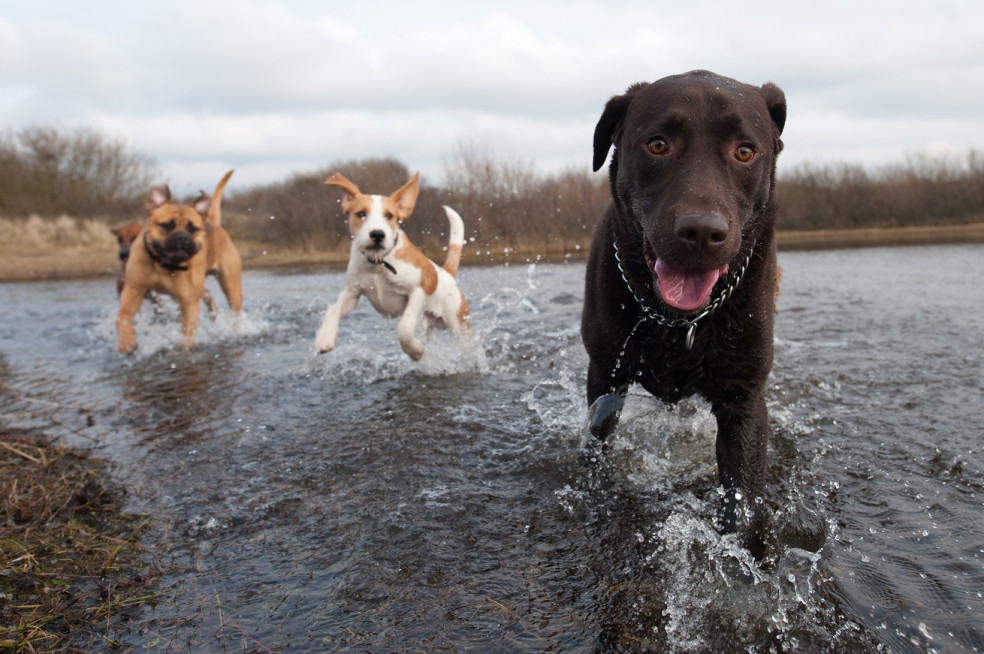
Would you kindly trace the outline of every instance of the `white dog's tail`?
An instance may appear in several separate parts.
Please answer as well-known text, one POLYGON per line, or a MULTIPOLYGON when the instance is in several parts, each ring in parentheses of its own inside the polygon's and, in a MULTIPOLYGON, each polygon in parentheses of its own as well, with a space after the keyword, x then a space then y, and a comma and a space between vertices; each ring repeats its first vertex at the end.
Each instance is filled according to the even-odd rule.
POLYGON ((448 217, 450 229, 448 248, 448 253, 443 268, 453 276, 456 275, 461 259, 462 248, 464 241, 464 227, 463 222, 459 214, 451 208, 445 205, 444 209, 448 217))

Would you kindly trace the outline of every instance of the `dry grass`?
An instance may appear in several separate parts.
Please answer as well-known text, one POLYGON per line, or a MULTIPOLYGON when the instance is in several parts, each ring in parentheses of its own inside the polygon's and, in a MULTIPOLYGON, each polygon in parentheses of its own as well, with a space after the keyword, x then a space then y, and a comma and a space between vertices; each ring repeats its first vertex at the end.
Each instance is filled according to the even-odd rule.
MULTIPOLYGON (((43 219, 33 216, 27 219, 0 219, 0 282, 112 278, 119 273, 116 242, 109 230, 119 221, 73 218, 43 219)), ((911 245, 957 243, 984 243, 984 223, 953 225, 828 230, 778 231, 778 245, 781 250, 830 249, 894 245, 911 245)), ((341 242, 329 249, 279 247, 256 240, 238 238, 234 236, 236 244, 242 254, 246 269, 336 269, 345 267, 348 257, 348 240, 341 242)), ((505 263, 576 261, 586 258, 588 245, 578 242, 554 241, 552 245, 538 246, 534 244, 505 246, 496 241, 489 243, 466 243, 463 260, 464 265, 495 265, 505 263)), ((444 257, 443 250, 424 247, 425 253, 440 263, 444 257)), ((418 242, 413 229, 408 225, 411 238, 418 242)))
POLYGON ((120 650, 115 638, 130 611, 158 597, 148 586, 155 569, 142 563, 141 536, 151 526, 147 517, 120 512, 123 491, 111 482, 104 463, 81 452, 52 444, 41 436, 0 429, 0 636, 0 648, 18 652, 120 650))
POLYGON ((881 246, 922 245, 968 243, 984 243, 984 223, 974 223, 962 225, 917 226, 886 228, 867 228, 834 230, 780 231, 777 236, 778 247, 782 250, 836 249, 881 246))

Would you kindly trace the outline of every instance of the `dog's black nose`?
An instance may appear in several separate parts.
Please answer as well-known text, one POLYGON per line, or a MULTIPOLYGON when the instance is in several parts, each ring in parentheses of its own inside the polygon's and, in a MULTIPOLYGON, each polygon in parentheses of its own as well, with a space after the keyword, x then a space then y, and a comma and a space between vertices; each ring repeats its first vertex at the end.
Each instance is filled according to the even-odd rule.
POLYGON ((374 244, 378 244, 382 243, 385 238, 385 232, 381 230, 372 230, 369 235, 374 244))
POLYGON ((727 218, 718 214, 686 213, 678 217, 675 226, 675 233, 678 238, 694 249, 705 251, 712 251, 718 248, 727 240, 729 233, 729 224, 727 218))

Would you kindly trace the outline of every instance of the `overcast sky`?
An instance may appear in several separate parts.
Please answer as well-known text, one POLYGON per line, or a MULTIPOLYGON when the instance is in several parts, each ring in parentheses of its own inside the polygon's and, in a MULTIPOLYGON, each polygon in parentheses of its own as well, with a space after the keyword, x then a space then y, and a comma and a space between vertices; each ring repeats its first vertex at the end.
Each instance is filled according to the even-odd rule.
POLYGON ((501 159, 528 163, 545 172, 571 167, 590 169, 592 132, 606 100, 635 83, 702 67, 756 85, 772 80, 787 92, 788 113, 780 171, 808 162, 878 165, 984 147, 984 4, 980 0, 771 2, 751 0, 665 2, 660 0, 440 2, 268 2, 249 0, 88 1, 0 0, 0 128, 18 130, 24 126, 92 127, 122 138, 157 161, 162 179, 181 192, 212 188, 226 169, 237 168, 230 192, 345 160, 391 156, 422 172, 426 182, 439 184, 460 145, 474 146, 501 159))

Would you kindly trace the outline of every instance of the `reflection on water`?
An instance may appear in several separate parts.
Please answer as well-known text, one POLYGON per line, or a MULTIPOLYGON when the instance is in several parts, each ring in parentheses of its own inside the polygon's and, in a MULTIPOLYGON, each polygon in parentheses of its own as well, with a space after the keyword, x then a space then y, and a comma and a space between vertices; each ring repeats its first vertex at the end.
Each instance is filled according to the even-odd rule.
POLYGON ((619 430, 604 453, 583 437, 585 356, 578 336, 582 264, 462 268, 459 281, 473 308, 473 341, 461 351, 445 334, 433 335, 423 362, 414 365, 398 348, 394 324, 364 305, 342 321, 337 350, 319 357, 311 345, 322 312, 341 288, 342 276, 247 273, 245 314, 201 321, 194 349, 181 352, 177 315, 140 314, 138 355, 124 359, 114 352, 115 290, 110 282, 0 285, 0 421, 44 430, 114 459, 136 508, 154 516, 158 529, 147 538, 170 566, 159 588, 166 599, 136 615, 121 640, 135 647, 175 651, 240 648, 279 651, 877 651, 981 651, 984 619, 981 504, 984 493, 984 457, 980 449, 984 292, 966 275, 983 251, 975 246, 786 254, 770 395, 772 481, 766 500, 773 512, 770 555, 758 566, 733 538, 718 534, 713 418, 700 400, 669 408, 642 393, 631 393, 619 430))

